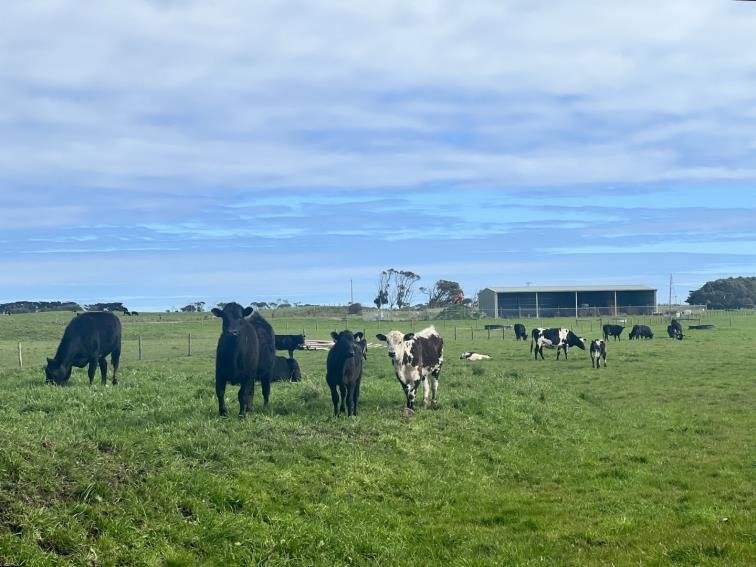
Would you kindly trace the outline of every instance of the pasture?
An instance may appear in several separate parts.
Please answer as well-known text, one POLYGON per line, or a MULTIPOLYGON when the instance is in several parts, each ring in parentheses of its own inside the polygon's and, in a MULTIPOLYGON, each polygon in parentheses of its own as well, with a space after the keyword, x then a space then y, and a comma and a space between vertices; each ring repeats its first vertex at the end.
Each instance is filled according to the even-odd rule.
MULTIPOLYGON (((587 350, 570 349, 568 360, 555 361, 555 350, 545 350, 546 361, 534 361, 528 343, 516 342, 512 330, 488 338, 480 322, 436 322, 445 342, 445 361, 440 380, 438 410, 420 408, 413 418, 402 417, 404 397, 384 348, 368 348, 358 418, 334 418, 325 377, 325 351, 297 351, 303 382, 273 384, 269 412, 263 412, 259 383, 247 419, 218 418, 213 386, 214 352, 221 321, 205 314, 169 314, 122 318, 124 339, 119 386, 88 385, 85 369, 76 369, 67 388, 44 385, 44 357, 53 356, 70 312, 0 317, 0 564, 37 565, 330 565, 537 565, 752 565, 756 560, 754 509, 756 478, 756 316, 711 314, 704 320, 717 326, 707 331, 687 331, 683 342, 666 338, 666 321, 649 321, 656 338, 646 341, 608 340, 608 368, 592 369, 587 350), (494 358, 474 363, 458 359, 463 351, 478 351, 494 358), (17 343, 22 345, 24 368, 18 368, 17 343), (138 356, 138 337, 142 337, 143 357, 138 356), (192 356, 188 356, 188 334, 192 335, 192 356)), ((324 339, 345 327, 344 320, 285 320, 269 319, 278 333, 306 331, 307 337, 324 339)), ((566 324, 588 339, 600 337, 599 320, 539 321, 547 326, 566 324)), ((363 330, 374 345, 378 324, 349 320, 351 330, 363 330)), ((412 330, 411 323, 381 323, 380 330, 412 330)), ((225 393, 233 415, 237 412, 236 386, 225 393)))

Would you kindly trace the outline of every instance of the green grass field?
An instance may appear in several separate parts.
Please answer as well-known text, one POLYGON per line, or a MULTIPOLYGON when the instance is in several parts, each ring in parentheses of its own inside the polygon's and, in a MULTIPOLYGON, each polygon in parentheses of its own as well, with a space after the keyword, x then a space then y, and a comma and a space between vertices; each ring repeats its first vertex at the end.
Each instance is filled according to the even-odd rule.
MULTIPOLYGON (((653 341, 608 341, 608 368, 592 369, 587 352, 572 349, 569 360, 533 360, 528 343, 514 342, 512 330, 489 338, 479 321, 438 322, 446 346, 438 410, 419 410, 413 418, 402 417, 404 398, 384 349, 370 348, 364 374, 358 418, 334 418, 325 378, 325 352, 298 351, 303 382, 273 384, 270 412, 262 413, 259 385, 248 419, 218 418, 213 386, 214 348, 221 322, 210 316, 169 314, 124 318, 124 350, 118 387, 89 386, 85 370, 75 369, 69 387, 45 386, 43 364, 54 352, 70 313, 0 317, 0 565, 339 565, 350 564, 407 565, 753 565, 756 561, 756 449, 756 316, 709 315, 704 322, 717 325, 710 331, 687 331, 684 342, 667 339, 663 320, 648 320, 657 336, 653 341), (473 363, 457 359, 465 349, 491 354, 493 360, 473 363), (18 368, 18 342, 22 344, 23 368, 18 368), (142 337, 143 355, 139 361, 137 337, 142 337), (192 334, 192 356, 188 356, 188 334, 192 334)), ((331 330, 344 329, 344 320, 272 320, 277 332, 307 331, 308 338, 326 338, 331 330)), ((546 321, 547 326, 567 323, 588 339, 600 336, 598 320, 546 321)), ((366 331, 372 343, 378 324, 352 320, 348 327, 366 331)), ((236 386, 226 390, 231 413, 237 413, 236 386)), ((381 323, 381 331, 414 325, 381 323)))

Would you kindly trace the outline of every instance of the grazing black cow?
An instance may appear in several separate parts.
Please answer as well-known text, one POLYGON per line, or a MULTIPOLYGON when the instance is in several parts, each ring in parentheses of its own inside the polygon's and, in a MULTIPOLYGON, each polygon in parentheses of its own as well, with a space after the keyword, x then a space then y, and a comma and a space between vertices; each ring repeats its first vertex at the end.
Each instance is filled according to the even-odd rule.
POLYGON ((614 337, 614 340, 621 340, 621 334, 625 327, 620 325, 612 324, 603 324, 602 328, 604 340, 608 340, 609 336, 614 337))
POLYGON ((599 339, 595 339, 590 343, 590 347, 589 349, 592 363, 592 367, 599 368, 602 360, 604 367, 606 367, 606 344, 604 340, 599 339))
POLYGON ((532 330, 531 352, 535 348, 534 356, 537 361, 539 353, 543 360, 543 348, 551 348, 555 347, 557 350, 557 361, 560 357, 561 351, 564 351, 566 360, 568 348, 576 346, 584 351, 586 346, 586 341, 567 328, 537 328, 532 330))
POLYGON ((342 412, 346 412, 348 416, 356 416, 357 413, 363 362, 362 350, 358 342, 363 337, 363 333, 359 332, 354 334, 347 329, 338 333, 332 331, 331 335, 335 343, 328 353, 326 363, 327 369, 326 380, 330 389, 334 410, 334 416, 338 416, 342 412))
POLYGON ((675 339, 682 340, 684 336, 682 326, 676 319, 672 319, 670 325, 668 325, 667 330, 669 337, 675 339))
POLYGON ((405 334, 396 330, 389 332, 388 335, 379 334, 375 336, 380 340, 386 342, 389 356, 392 360, 396 376, 405 393, 407 408, 413 411, 417 389, 422 382, 424 389, 423 405, 428 406, 429 390, 432 390, 431 404, 436 405, 437 399, 438 381, 443 362, 443 339, 432 325, 431 326, 417 333, 411 333, 405 334))
POLYGON ((287 350, 289 354, 289 358, 293 358, 293 351, 295 350, 304 348, 305 342, 305 335, 303 334, 291 335, 287 334, 275 335, 275 346, 276 350, 287 350))
POLYGON ((66 328, 54 358, 48 358, 45 370, 47 383, 64 384, 68 382, 73 366, 81 368, 89 364, 88 371, 90 385, 92 385, 97 365, 99 365, 102 385, 106 384, 107 365, 106 356, 110 355, 113 369, 112 384, 117 384, 117 373, 121 350, 121 324, 118 317, 108 312, 87 312, 71 320, 66 328))
POLYGON ((273 370, 272 381, 282 381, 299 382, 301 379, 301 374, 299 365, 296 359, 280 356, 276 356, 273 370))
POLYGON ((635 324, 629 334, 629 340, 638 339, 653 339, 653 333, 649 326, 643 325, 635 324))
POLYGON ((239 416, 243 418, 251 407, 255 378, 259 378, 264 400, 264 408, 268 408, 271 380, 275 359, 275 337, 272 327, 257 313, 252 314, 252 307, 244 308, 235 301, 225 305, 223 309, 213 308, 212 314, 222 319, 222 331, 218 341, 216 356, 216 380, 215 387, 221 417, 228 414, 225 399, 225 389, 227 383, 240 386, 238 397, 240 408, 239 416))
POLYGON ((516 323, 514 326, 514 331, 516 340, 520 340, 527 341, 527 334, 526 329, 524 325, 520 323, 516 323))

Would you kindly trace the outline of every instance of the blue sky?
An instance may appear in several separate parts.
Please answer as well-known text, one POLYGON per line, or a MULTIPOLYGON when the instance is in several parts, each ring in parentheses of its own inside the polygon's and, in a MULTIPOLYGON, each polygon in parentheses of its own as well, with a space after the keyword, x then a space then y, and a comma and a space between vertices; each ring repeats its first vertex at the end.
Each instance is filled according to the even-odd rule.
POLYGON ((350 281, 355 300, 369 305, 376 293, 378 272, 391 267, 421 274, 420 286, 444 279, 458 281, 469 296, 485 286, 532 285, 644 284, 659 288, 659 300, 666 300, 670 273, 678 302, 711 278, 756 274, 756 4, 741 2, 642 1, 633 3, 496 1, 346 2, 148 1, 81 3, 69 0, 5 3, 0 9, 0 254, 0 302, 23 300, 123 301, 136 310, 163 310, 195 301, 273 301, 342 304, 350 300, 350 281))

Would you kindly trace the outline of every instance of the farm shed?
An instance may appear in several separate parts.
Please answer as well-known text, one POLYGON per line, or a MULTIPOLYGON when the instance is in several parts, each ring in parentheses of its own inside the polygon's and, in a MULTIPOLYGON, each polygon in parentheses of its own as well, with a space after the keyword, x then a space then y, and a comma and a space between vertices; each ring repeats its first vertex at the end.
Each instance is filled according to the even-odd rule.
POLYGON ((656 309, 657 290, 643 285, 617 285, 613 286, 559 286, 489 287, 479 291, 479 309, 488 316, 496 318, 513 318, 573 316, 616 316, 621 314, 630 315, 645 315, 653 313, 656 309))

